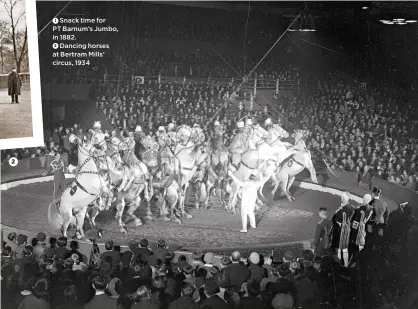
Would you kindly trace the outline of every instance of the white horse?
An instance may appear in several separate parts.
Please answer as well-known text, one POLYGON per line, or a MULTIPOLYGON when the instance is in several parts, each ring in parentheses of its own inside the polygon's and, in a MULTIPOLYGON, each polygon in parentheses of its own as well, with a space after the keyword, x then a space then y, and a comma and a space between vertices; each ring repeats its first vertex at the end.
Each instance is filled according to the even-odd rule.
POLYGON ((315 169, 312 162, 310 150, 305 149, 292 156, 281 162, 278 168, 276 173, 271 177, 273 189, 272 194, 273 198, 276 192, 279 185, 280 185, 282 190, 286 195, 289 201, 292 202, 296 199, 291 194, 289 190, 295 180, 295 176, 307 168, 310 173, 311 179, 313 183, 318 183, 315 169))
POLYGON ((192 129, 184 124, 177 129, 177 144, 174 149, 174 154, 179 160, 181 164, 181 180, 180 187, 182 188, 182 192, 179 203, 182 215, 192 219, 192 216, 185 212, 185 195, 189 186, 190 182, 195 175, 199 167, 207 158, 207 153, 203 151, 202 143, 204 142, 205 137, 202 130, 192 129))
POLYGON ((108 186, 98 167, 98 158, 102 152, 98 150, 90 143, 85 142, 72 134, 69 139, 70 142, 78 144, 78 161, 79 163, 75 179, 70 188, 66 189, 59 200, 51 203, 48 209, 48 220, 50 225, 57 230, 60 229, 63 236, 67 237, 67 230, 70 223, 74 223, 75 216, 76 235, 79 239, 84 237, 83 225, 88 205, 92 203, 105 192, 108 192, 108 186))

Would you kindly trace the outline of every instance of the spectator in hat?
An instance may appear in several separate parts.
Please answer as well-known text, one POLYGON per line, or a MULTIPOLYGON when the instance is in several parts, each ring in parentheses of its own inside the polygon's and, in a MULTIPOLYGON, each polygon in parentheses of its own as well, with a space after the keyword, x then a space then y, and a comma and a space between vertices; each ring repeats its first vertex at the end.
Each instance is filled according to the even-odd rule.
POLYGON ((36 238, 37 242, 36 246, 34 246, 33 254, 34 254, 35 259, 39 259, 44 253, 47 249, 47 247, 45 243, 46 237, 45 233, 41 232, 39 233, 38 233, 36 238))
POLYGON ((181 288, 181 296, 170 304, 169 309, 198 309, 199 305, 197 304, 193 298, 193 295, 195 291, 195 287, 185 282, 181 288))
POLYGON ((191 265, 194 268, 192 269, 196 269, 200 266, 204 264, 202 260, 202 253, 199 251, 195 251, 194 253, 193 251, 191 265))
POLYGON ((44 252, 45 256, 48 258, 53 258, 55 256, 57 247, 57 239, 54 237, 50 237, 49 242, 49 248, 47 248, 44 252))
POLYGON ((101 275, 96 275, 92 281, 92 285, 95 291, 93 298, 84 306, 84 309, 116 309, 117 303, 117 299, 108 296, 105 292, 108 285, 108 280, 105 276, 101 275))
POLYGON ((220 264, 220 268, 221 272, 227 267, 232 264, 231 258, 229 257, 223 257, 221 260, 220 264))
POLYGON ((245 296, 241 298, 240 303, 238 308, 241 309, 263 309, 267 308, 266 304, 264 304, 261 298, 260 293, 260 282, 257 278, 252 278, 247 281, 247 282, 243 284, 244 295, 245 296))
POLYGON ((157 244, 157 247, 154 252, 154 255, 163 262, 165 262, 168 252, 169 252, 166 246, 166 242, 163 240, 159 240, 157 244))
POLYGON ((183 282, 188 284, 194 287, 195 287, 195 283, 196 279, 193 275, 193 273, 194 271, 192 266, 188 264, 184 266, 182 271, 185 277, 185 278, 183 281, 183 282))
POLYGON ((214 258, 214 254, 211 252, 206 252, 203 259, 204 260, 204 264, 198 268, 203 268, 207 269, 209 275, 213 271, 214 265, 213 267, 214 258))
POLYGON ((19 234, 17 237, 17 245, 15 253, 15 257, 18 259, 21 259, 23 256, 23 252, 27 243, 27 236, 22 234, 19 234))
POLYGON ((225 301, 220 297, 219 297, 218 293, 220 293, 220 289, 215 279, 213 278, 208 278, 204 286, 204 292, 207 298, 202 302, 200 304, 200 308, 215 309, 227 309, 229 308, 225 301))
POLYGON ((18 248, 17 239, 17 234, 14 232, 12 232, 8 234, 6 242, 6 245, 10 247, 13 252, 16 252, 17 246, 18 248))
POLYGON ((43 279, 38 279, 31 289, 32 293, 24 298, 22 302, 19 306, 18 309, 30 308, 49 309, 50 305, 48 300, 50 295, 49 292, 49 284, 47 280, 42 278, 43 279))
POLYGON ((146 285, 139 287, 134 295, 132 295, 132 300, 133 298, 134 303, 131 308, 132 309, 160 309, 161 307, 151 299, 151 291, 146 285))
POLYGON ((239 292, 243 283, 251 277, 251 274, 249 269, 240 263, 241 259, 241 255, 239 251, 236 251, 232 253, 231 258, 232 264, 227 267, 222 271, 227 274, 229 278, 231 285, 231 290, 235 292, 239 292))
POLYGON ((110 257, 112 262, 111 263, 113 270, 119 264, 121 260, 121 256, 119 251, 114 250, 114 245, 113 241, 110 240, 105 243, 105 252, 101 253, 101 258, 103 261, 107 258, 105 257, 110 257))
POLYGON ((248 268, 250 271, 250 277, 256 279, 260 281, 264 278, 267 277, 267 273, 266 269, 259 265, 260 261, 260 257, 258 253, 253 251, 250 255, 248 260, 250 265, 249 264, 248 268))
POLYGON ((67 247, 68 242, 67 237, 66 237, 63 236, 58 238, 57 245, 58 247, 56 248, 55 257, 58 260, 62 260, 66 259, 70 256, 71 252, 70 251, 67 247))

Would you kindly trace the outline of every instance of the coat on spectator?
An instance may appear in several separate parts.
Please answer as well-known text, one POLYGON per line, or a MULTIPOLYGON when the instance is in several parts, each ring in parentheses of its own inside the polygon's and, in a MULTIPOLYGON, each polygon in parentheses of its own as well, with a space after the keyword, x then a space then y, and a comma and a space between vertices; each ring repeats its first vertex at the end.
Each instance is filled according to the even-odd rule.
POLYGON ((250 278, 251 274, 249 269, 239 263, 234 263, 229 266, 223 269, 225 270, 222 270, 226 273, 229 278, 229 283, 230 281, 232 288, 231 286, 232 291, 237 292, 239 292, 243 283, 250 278))

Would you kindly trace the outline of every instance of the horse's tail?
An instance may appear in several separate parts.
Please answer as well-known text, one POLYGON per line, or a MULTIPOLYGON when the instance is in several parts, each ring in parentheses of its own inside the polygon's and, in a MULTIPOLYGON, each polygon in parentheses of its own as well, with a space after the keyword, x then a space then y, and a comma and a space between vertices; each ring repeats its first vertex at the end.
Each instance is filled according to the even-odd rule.
POLYGON ((62 216, 59 211, 59 206, 60 204, 56 201, 54 201, 49 204, 48 213, 48 221, 50 225, 53 229, 57 230, 61 229, 62 226, 64 222, 64 220, 62 216))

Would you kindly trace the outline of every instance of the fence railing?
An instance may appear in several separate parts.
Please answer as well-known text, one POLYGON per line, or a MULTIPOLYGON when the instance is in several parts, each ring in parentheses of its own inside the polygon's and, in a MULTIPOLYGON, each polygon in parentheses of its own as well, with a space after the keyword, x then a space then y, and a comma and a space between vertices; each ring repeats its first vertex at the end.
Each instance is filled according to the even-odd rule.
POLYGON ((76 83, 109 82, 127 83, 136 82, 147 84, 163 83, 166 82, 183 83, 185 84, 191 82, 209 85, 221 84, 228 85, 238 85, 242 84, 242 88, 253 88, 255 87, 260 90, 269 89, 267 90, 282 89, 295 89, 295 88, 307 85, 307 82, 303 83, 299 80, 282 80, 276 79, 274 80, 262 78, 247 78, 245 81, 240 78, 215 78, 209 77, 205 78, 188 76, 189 77, 177 77, 157 75, 153 76, 133 75, 88 75, 66 74, 43 76, 42 81, 45 83, 63 84, 76 83))
MULTIPOLYGON (((13 167, 7 162, 2 163, 1 168, 1 174, 10 176, 15 175, 17 179, 19 174, 24 174, 41 170, 46 169, 49 165, 54 159, 56 157, 47 155, 43 155, 38 157, 32 158, 27 158, 19 160, 17 166, 13 167)), ((68 162, 68 154, 64 154, 60 156, 67 166, 68 162)))
MULTIPOLYGON (((8 78, 9 74, 0 74, 0 88, 8 88, 8 78)), ((19 73, 20 76, 23 84, 29 83, 30 79, 30 73, 19 73)))

